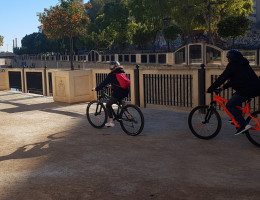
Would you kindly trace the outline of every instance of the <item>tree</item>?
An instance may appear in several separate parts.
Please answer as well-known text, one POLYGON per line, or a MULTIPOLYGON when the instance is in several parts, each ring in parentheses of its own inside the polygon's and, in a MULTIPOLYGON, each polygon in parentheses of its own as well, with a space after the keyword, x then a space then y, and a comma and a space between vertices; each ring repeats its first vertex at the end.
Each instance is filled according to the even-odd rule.
POLYGON ((73 37, 80 36, 86 34, 87 29, 86 28, 89 21, 86 11, 84 7, 79 1, 75 0, 61 0, 60 5, 55 6, 51 6, 50 9, 44 9, 43 13, 39 14, 39 20, 42 24, 40 27, 48 38, 57 39, 63 38, 65 37, 69 38, 70 44, 70 54, 71 70, 74 70, 73 61, 73 37))
POLYGON ((187 32, 193 29, 200 29, 207 30, 209 34, 210 41, 209 42, 214 44, 214 40, 212 36, 216 31, 218 22, 224 18, 229 16, 240 15, 248 16, 249 13, 252 12, 253 0, 223 0, 219 1, 215 0, 185 0, 184 2, 179 0, 169 0, 171 4, 172 10, 172 14, 171 12, 172 17, 183 30, 187 30, 183 32, 187 32), (190 26, 190 30, 189 29, 190 26))
POLYGON ((173 24, 163 29, 163 34, 167 42, 168 50, 169 52, 169 41, 173 41, 177 39, 179 34, 181 33, 181 30, 177 25, 173 24))
POLYGON ((150 40, 151 38, 151 34, 149 30, 148 30, 146 26, 139 26, 136 31, 134 35, 133 36, 133 43, 138 46, 136 47, 139 49, 145 49, 145 48, 147 44, 150 40))
POLYGON ((169 16, 171 8, 171 6, 169 6, 169 0, 159 0, 161 1, 155 0, 134 0, 130 1, 129 6, 131 10, 131 14, 134 18, 136 23, 140 26, 145 26, 149 32, 150 38, 149 38, 152 42, 152 43, 155 48, 154 44, 156 39, 157 34, 162 30, 163 26, 163 19, 164 19, 169 16))
POLYGON ((43 33, 32 33, 32 34, 24 36, 21 41, 23 51, 26 51, 27 54, 36 54, 44 52, 48 52, 50 49, 50 42, 47 38, 43 33))
POLYGON ((234 42, 235 38, 240 36, 244 36, 247 30, 248 30, 251 23, 249 19, 242 15, 243 16, 231 16, 226 18, 218 23, 217 27, 218 27, 218 35, 224 38, 231 38, 233 39, 232 46, 234 46, 234 42))
MULTIPOLYGON (((130 19, 129 16, 129 9, 128 9, 126 4, 122 1, 119 0, 114 2, 106 3, 104 7, 104 13, 103 17, 102 26, 105 27, 106 33, 111 36, 110 37, 113 41, 114 47, 119 48, 125 48, 126 44, 132 43, 131 42, 133 33, 132 29, 134 25, 132 24, 130 19)), ((102 33, 102 29, 100 33, 102 33)))
POLYGON ((89 2, 91 5, 91 6, 88 10, 88 15, 91 21, 92 22, 94 23, 96 18, 100 15, 102 15, 104 11, 104 7, 106 3, 109 3, 113 1, 114 0, 89 0, 89 2))
POLYGON ((176 22, 178 26, 181 30, 182 40, 183 40, 185 44, 187 44, 189 39, 189 36, 192 30, 197 29, 199 26, 196 18, 198 15, 198 13, 196 11, 196 4, 195 0, 187 0, 183 1, 175 0, 171 0, 170 8, 171 7, 172 7, 171 12, 171 18, 176 22))

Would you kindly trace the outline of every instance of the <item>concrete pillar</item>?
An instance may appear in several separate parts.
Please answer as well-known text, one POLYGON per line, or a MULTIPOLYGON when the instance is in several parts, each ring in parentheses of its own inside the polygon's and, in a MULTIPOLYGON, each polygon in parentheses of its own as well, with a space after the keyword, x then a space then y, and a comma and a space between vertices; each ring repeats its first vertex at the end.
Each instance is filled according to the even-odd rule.
POLYGON ((136 64, 141 64, 141 54, 136 54, 136 64))
POLYGON ((166 65, 173 65, 174 64, 173 53, 167 53, 166 56, 166 65))

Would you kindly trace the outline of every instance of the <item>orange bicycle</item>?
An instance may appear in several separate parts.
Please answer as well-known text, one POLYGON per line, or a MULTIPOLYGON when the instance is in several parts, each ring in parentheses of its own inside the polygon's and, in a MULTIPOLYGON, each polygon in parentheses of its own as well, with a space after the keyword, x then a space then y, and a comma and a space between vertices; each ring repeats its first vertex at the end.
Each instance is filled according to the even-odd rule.
MULTIPOLYGON (((236 128, 239 128, 239 124, 236 121, 231 113, 226 108, 225 104, 228 100, 219 96, 221 89, 214 90, 215 96, 210 105, 203 105, 195 107, 190 113, 188 119, 188 124, 191 131, 195 136, 201 139, 210 139, 215 137, 220 132, 222 124, 221 118, 216 108, 217 102, 223 109, 232 121, 236 128)), ((245 104, 245 107, 237 107, 242 111, 242 115, 245 117, 247 114, 247 118, 246 120, 252 127, 244 133, 250 142, 260 148, 260 111, 256 111, 251 113, 249 104, 252 99, 248 99, 245 104)))

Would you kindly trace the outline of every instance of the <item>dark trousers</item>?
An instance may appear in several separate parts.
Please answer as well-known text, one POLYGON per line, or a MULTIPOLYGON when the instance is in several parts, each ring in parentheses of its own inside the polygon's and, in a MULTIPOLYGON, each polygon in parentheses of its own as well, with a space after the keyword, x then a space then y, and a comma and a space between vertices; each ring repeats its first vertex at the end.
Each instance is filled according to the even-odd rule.
POLYGON ((245 97, 243 97, 235 93, 234 93, 230 100, 227 102, 226 107, 234 117, 237 122, 240 126, 245 126, 247 123, 243 116, 242 115, 242 111, 241 111, 236 107, 239 106, 241 107, 243 102, 244 102, 248 99, 245 97))
POLYGON ((107 103, 106 102, 106 107, 107 113, 109 117, 109 118, 113 118, 113 114, 112 111, 113 113, 112 108, 113 110, 112 106, 113 104, 118 103, 116 102, 120 99, 115 98, 111 96, 111 97, 107 103))

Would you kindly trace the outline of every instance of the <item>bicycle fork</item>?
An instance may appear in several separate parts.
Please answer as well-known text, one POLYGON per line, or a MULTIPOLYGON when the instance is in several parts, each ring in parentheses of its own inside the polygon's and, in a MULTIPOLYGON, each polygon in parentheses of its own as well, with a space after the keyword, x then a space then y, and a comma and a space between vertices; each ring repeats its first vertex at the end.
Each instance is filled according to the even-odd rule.
POLYGON ((95 114, 95 116, 100 115, 102 108, 102 104, 98 103, 96 107, 95 114))
POLYGON ((208 109, 207 109, 204 121, 202 121, 202 125, 203 124, 209 123, 209 121, 212 115, 214 107, 211 105, 211 107, 210 105, 208 109))

